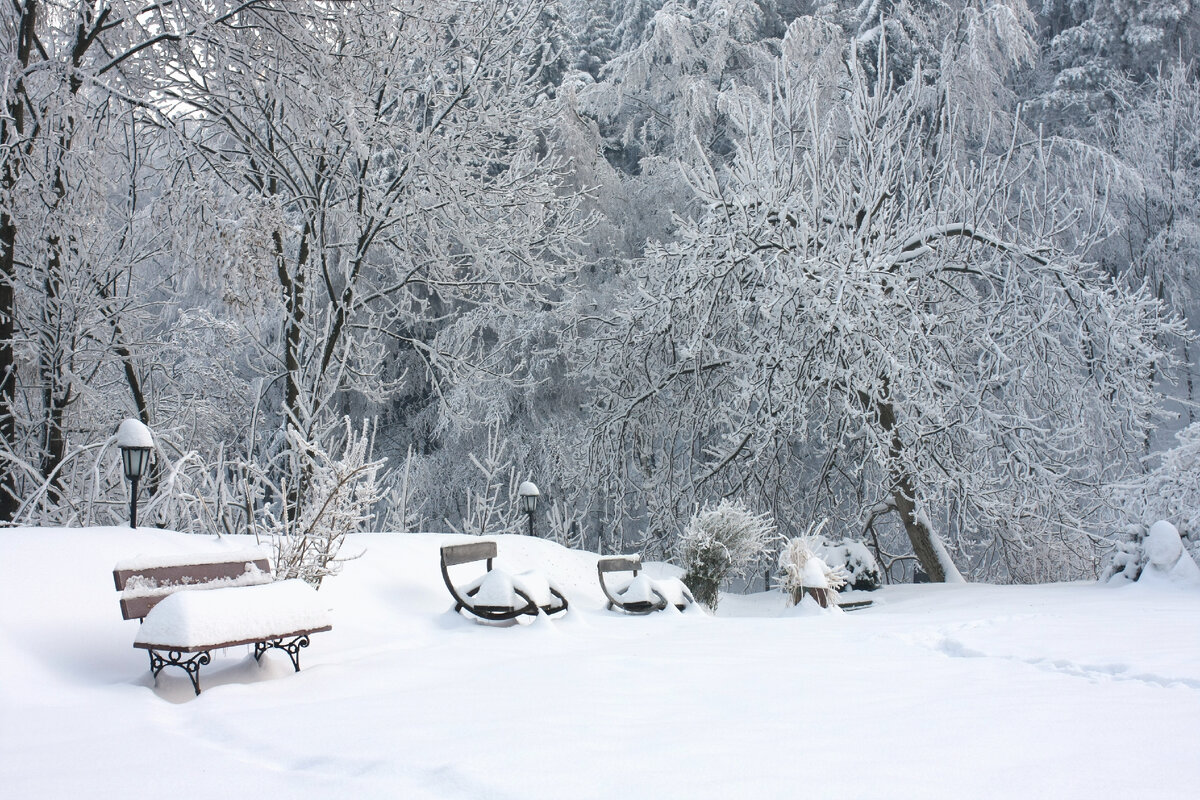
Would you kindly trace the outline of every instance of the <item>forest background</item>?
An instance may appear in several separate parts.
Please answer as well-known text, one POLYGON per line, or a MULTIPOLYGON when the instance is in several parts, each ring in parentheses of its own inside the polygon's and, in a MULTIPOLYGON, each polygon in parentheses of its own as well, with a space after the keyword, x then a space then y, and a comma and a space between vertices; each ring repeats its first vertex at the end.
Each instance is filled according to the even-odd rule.
POLYGON ((1200 93, 1195 64, 1200 12, 1190 0, 806 3, 795 0, 378 0, 374 2, 7 0, 0 24, 0 520, 27 525, 116 524, 128 511, 114 433, 122 418, 136 417, 155 432, 155 459, 139 520, 184 531, 335 537, 351 530, 498 532, 523 529, 516 487, 530 478, 542 489, 536 533, 574 547, 670 559, 696 509, 731 498, 772 519, 785 537, 812 529, 870 543, 891 578, 1047 581, 1100 575, 1115 547, 1138 539, 1153 519, 1171 517, 1194 549, 1200 533, 1200 427, 1194 426, 1200 241, 1200 93))

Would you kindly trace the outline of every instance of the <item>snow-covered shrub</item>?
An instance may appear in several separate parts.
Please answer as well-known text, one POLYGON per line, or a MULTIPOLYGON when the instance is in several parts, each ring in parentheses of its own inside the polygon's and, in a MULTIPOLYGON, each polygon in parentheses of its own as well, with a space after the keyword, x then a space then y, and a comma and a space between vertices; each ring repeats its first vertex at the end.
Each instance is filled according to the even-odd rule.
POLYGON ((516 513, 519 507, 515 500, 517 492, 517 480, 510 453, 509 441, 501 435, 499 418, 489 421, 485 455, 481 458, 474 453, 468 453, 468 459, 478 472, 474 484, 465 487, 465 499, 459 520, 446 519, 445 524, 451 532, 475 535, 510 532, 516 528, 516 513))
POLYGON ((840 571, 845 575, 847 588, 851 590, 873 591, 882 585, 881 571, 874 556, 866 545, 856 540, 844 539, 837 541, 823 537, 817 537, 813 544, 813 552, 832 568, 840 571))
POLYGON ((1145 583, 1163 583, 1195 587, 1200 586, 1200 568, 1189 552, 1185 549, 1178 529, 1168 521, 1161 520, 1151 525, 1146 535, 1143 547, 1147 560, 1146 566, 1139 581, 1145 583))
POLYGON ((781 588, 786 592, 792 605, 800 603, 807 588, 826 591, 829 602, 836 602, 837 591, 847 584, 847 574, 840 564, 830 564, 817 552, 822 549, 822 541, 817 534, 822 526, 817 526, 816 533, 810 528, 806 534, 792 539, 780 552, 779 565, 782 576, 781 588))
POLYGON ((1120 581, 1133 582, 1139 578, 1146 563, 1146 556, 1143 548, 1146 532, 1145 525, 1129 525, 1116 542, 1110 554, 1101 576, 1101 581, 1120 581))
POLYGON ((429 498, 418 496, 413 476, 419 467, 419 457, 414 454, 412 445, 410 443, 402 467, 391 470, 385 479, 385 487, 377 516, 380 530, 392 532, 415 532, 423 530, 421 522, 421 512, 429 498))
POLYGON ((1196 560, 1187 549, 1180 533, 1176 526, 1165 520, 1160 520, 1148 527, 1135 525, 1128 528, 1123 539, 1117 542, 1102 575, 1102 581, 1119 582, 1148 581, 1152 578, 1190 585, 1200 584, 1200 570, 1196 565, 1196 560))
POLYGON ((336 573, 340 566, 338 555, 346 534, 364 529, 373 517, 373 508, 384 493, 376 478, 385 461, 372 459, 373 437, 366 422, 360 434, 354 431, 348 418, 344 419, 344 435, 339 443, 340 455, 332 453, 318 442, 307 441, 292 427, 288 432, 291 456, 290 483, 280 487, 281 502, 278 517, 268 509, 257 526, 257 532, 270 540, 273 546, 276 579, 299 578, 318 588, 323 578, 336 573))
POLYGON ((755 515, 745 505, 722 499, 715 508, 705 507, 694 515, 680 537, 678 551, 685 570, 683 581, 690 588, 697 600, 714 610, 717 606, 719 588, 728 577, 742 574, 764 550, 775 532, 775 525, 767 514, 755 515))
MULTIPOLYGON (((1184 543, 1194 558, 1200 558, 1200 422, 1191 425, 1176 434, 1177 445, 1163 453, 1158 464, 1123 499, 1130 525, 1116 545, 1104 573, 1105 579, 1121 573, 1135 581, 1138 575, 1125 573, 1145 534, 1148 520, 1171 520, 1177 526, 1184 543)), ((1137 573, 1145 561, 1141 558, 1137 573)))

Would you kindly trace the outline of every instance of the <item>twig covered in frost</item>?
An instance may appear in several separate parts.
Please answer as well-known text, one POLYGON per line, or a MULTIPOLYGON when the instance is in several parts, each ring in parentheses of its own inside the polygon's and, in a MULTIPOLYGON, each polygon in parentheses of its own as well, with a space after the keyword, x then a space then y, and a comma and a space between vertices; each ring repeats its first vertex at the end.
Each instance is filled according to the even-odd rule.
POLYGON ((324 577, 337 573, 339 566, 339 552, 347 534, 364 529, 373 518, 372 509, 383 494, 376 478, 385 460, 371 458, 374 437, 370 424, 364 421, 361 432, 355 432, 349 419, 345 417, 340 456, 330 452, 316 442, 306 442, 294 428, 289 431, 294 459, 292 483, 281 486, 280 514, 276 516, 268 511, 258 527, 273 542, 275 550, 275 573, 277 579, 300 578, 318 588, 324 577))

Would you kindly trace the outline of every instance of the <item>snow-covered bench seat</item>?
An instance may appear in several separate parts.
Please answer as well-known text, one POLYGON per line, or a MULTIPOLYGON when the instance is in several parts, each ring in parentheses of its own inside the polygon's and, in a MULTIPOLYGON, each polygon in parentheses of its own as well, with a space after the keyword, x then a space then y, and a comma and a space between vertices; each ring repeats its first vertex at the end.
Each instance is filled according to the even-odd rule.
POLYGON ((493 569, 493 562, 497 555, 497 544, 493 540, 441 547, 440 551, 441 571, 445 585, 456 602, 455 612, 466 611, 486 622, 510 622, 522 616, 553 615, 567 611, 568 600, 546 577, 535 572, 513 574, 493 569), (450 578, 449 567, 479 561, 486 561, 485 574, 460 587, 450 578))
POLYGON ((314 589, 301 580, 272 581, 267 560, 256 552, 224 555, 220 561, 194 556, 152 560, 141 558, 119 563, 114 570, 114 579, 121 596, 123 618, 143 620, 133 645, 149 652, 151 670, 155 678, 165 666, 177 666, 188 672, 197 696, 200 692, 199 667, 211 661, 211 650, 253 643, 256 661, 269 649, 276 648, 287 652, 296 671, 300 670, 299 650, 309 644, 309 634, 331 630, 330 616, 314 589))
POLYGON ((606 608, 619 610, 626 613, 641 615, 663 610, 669 605, 673 605, 679 610, 683 610, 696 603, 693 595, 679 579, 652 580, 647 575, 638 575, 642 568, 640 555, 604 556, 597 561, 597 572, 601 587, 608 601, 606 608), (633 578, 625 588, 614 591, 608 585, 605 575, 614 572, 632 572, 633 578))

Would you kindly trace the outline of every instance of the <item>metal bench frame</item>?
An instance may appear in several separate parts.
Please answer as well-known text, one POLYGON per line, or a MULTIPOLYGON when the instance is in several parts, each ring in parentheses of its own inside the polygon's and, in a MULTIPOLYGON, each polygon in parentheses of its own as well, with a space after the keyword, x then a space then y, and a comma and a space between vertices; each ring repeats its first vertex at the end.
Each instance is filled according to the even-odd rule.
POLYGON ((471 599, 478 591, 478 587, 464 592, 459 589, 450 577, 449 567, 481 561, 486 561, 485 573, 493 570, 493 561, 497 557, 498 547, 495 541, 483 541, 464 544, 443 546, 440 550, 440 564, 442 576, 446 586, 455 601, 455 612, 466 611, 483 620, 490 622, 515 622, 520 616, 537 616, 540 612, 550 616, 567 611, 568 601, 555 587, 549 586, 553 601, 541 607, 521 589, 514 587, 515 593, 524 601, 523 605, 515 607, 482 605, 473 603, 471 599))
MULTIPOLYGON (((624 602, 614 595, 607 584, 605 575, 614 572, 632 572, 635 579, 642 567, 640 556, 613 556, 600 558, 597 562, 597 572, 601 588, 608 601, 607 606, 609 610, 615 609, 631 615, 644 615, 665 609, 669 603, 666 597, 657 589, 651 589, 656 597, 655 601, 646 601, 624 602)), ((684 596, 688 602, 676 605, 677 609, 682 611, 695 601, 690 591, 684 586, 684 596)))

